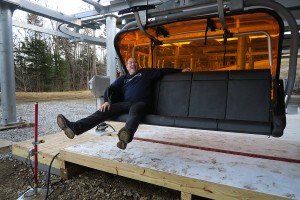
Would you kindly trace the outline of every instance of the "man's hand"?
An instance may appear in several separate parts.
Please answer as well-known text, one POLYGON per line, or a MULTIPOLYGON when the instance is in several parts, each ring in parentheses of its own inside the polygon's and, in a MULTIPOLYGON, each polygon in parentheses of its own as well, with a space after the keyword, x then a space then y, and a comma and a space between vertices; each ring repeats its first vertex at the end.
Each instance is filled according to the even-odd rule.
POLYGON ((191 68, 186 68, 181 70, 183 71, 181 72, 191 72, 192 71, 191 68))
POLYGON ((110 109, 110 105, 109 102, 104 102, 99 109, 100 112, 104 112, 110 109))

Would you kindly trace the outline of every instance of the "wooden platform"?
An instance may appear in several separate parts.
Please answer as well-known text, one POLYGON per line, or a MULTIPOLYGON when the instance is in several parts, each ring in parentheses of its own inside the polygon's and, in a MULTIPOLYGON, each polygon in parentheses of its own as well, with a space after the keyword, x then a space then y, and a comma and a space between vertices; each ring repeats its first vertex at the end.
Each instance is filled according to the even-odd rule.
MULTIPOLYGON (((182 192, 182 199, 191 199, 191 194, 216 199, 300 199, 300 141, 289 138, 270 138, 264 136, 197 130, 155 126, 141 125, 133 142, 129 144, 125 151, 116 148, 117 138, 114 132, 111 136, 108 132, 103 135, 92 130, 72 140, 68 139, 62 132, 41 138, 46 140, 44 144, 39 145, 39 160, 41 164, 48 165, 55 154, 61 152, 53 164, 53 168, 60 169, 63 177, 68 173, 68 163, 72 163, 127 177, 180 191, 182 192)), ((13 156, 27 158, 28 149, 32 148, 31 140, 13 144, 13 156)), ((115 122, 110 124, 117 130, 124 124, 115 122)))
POLYGON ((23 122, 19 122, 17 123, 6 125, 0 125, 0 131, 11 129, 20 128, 29 127, 33 127, 34 125, 34 123, 23 122))

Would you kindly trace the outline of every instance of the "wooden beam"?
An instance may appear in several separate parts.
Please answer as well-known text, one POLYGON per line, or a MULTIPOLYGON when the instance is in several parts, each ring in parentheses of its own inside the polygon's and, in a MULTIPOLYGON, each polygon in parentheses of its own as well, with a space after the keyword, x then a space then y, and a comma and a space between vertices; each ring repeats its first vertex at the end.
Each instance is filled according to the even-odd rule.
POLYGON ((78 174, 83 172, 87 170, 87 168, 81 165, 79 165, 67 162, 64 162, 64 168, 61 168, 60 170, 60 174, 61 178, 65 179, 69 179, 78 174))
MULTIPOLYGON (((51 161, 56 154, 59 153, 59 150, 66 147, 71 146, 82 143, 82 142, 87 141, 93 140, 96 138, 101 137, 101 136, 93 134, 89 134, 87 133, 77 137, 71 140, 65 136, 64 132, 60 132, 52 135, 42 136, 39 138, 45 140, 45 143, 39 144, 38 149, 38 162, 45 165, 49 166, 51 161)), ((33 140, 27 140, 25 141, 20 142, 16 143, 13 143, 12 148, 12 152, 13 156, 21 157, 22 158, 26 159, 30 150, 33 149, 33 143, 32 145, 33 140)), ((59 155, 53 162, 52 167, 55 168, 59 169, 64 168, 64 163, 62 159, 61 161, 61 156, 59 155)), ((33 157, 31 157, 31 160, 33 160, 33 157)))
MULTIPOLYGON (((230 187, 225 185, 218 184, 190 178, 177 176, 173 174, 162 172, 144 168, 137 167, 135 166, 99 158, 81 154, 69 152, 62 150, 61 153, 62 157, 69 162, 75 163, 81 165, 106 172, 122 176, 144 182, 168 188, 190 194, 192 194, 203 197, 215 199, 229 200, 238 199, 251 199, 270 200, 268 199, 276 200, 289 199, 272 195, 260 193, 254 191, 237 188, 230 187)), ((185 194, 184 198, 189 195, 185 194)))
POLYGON ((22 122, 13 124, 5 125, 0 125, 0 131, 11 129, 20 128, 29 127, 33 127, 34 125, 34 123, 25 122, 22 122))
POLYGON ((191 200, 192 198, 192 194, 184 192, 181 192, 181 200, 191 200))

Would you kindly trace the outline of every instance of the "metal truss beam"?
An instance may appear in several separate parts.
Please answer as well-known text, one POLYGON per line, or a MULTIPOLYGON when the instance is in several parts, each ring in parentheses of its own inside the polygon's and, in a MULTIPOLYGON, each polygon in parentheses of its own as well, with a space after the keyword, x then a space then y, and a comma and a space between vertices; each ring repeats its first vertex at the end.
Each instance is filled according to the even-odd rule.
POLYGON ((29 24, 24 23, 17 21, 12 21, 12 25, 18 27, 27 29, 39 32, 57 36, 67 38, 73 41, 74 42, 83 42, 97 45, 102 46, 106 46, 106 39, 102 38, 94 37, 78 33, 71 31, 65 28, 61 29, 61 31, 57 31, 29 24))
MULTIPOLYGON (((151 18, 158 16, 158 17, 162 17, 168 14, 180 13, 183 11, 187 11, 201 7, 203 10, 206 6, 208 9, 218 4, 216 0, 156 0, 136 0, 118 1, 114 0, 116 1, 111 1, 112 5, 104 6, 100 5, 101 9, 96 9, 96 10, 79 13, 75 14, 74 17, 82 19, 82 22, 85 21, 95 20, 100 18, 104 15, 119 11, 133 6, 141 5, 152 4, 156 5, 156 8, 147 11, 148 17, 151 18)), ((283 5, 292 12, 296 19, 300 19, 300 1, 290 0, 291 1, 281 0, 274 0, 274 2, 277 2, 283 5)), ((88 2, 92 5, 99 4, 91 0, 83 0, 88 3, 88 2)), ((224 1, 224 4, 230 4, 229 1, 224 1)), ((229 5, 233 7, 235 5, 229 5)), ((299 25, 298 20, 297 23, 299 25)))
POLYGON ((13 20, 12 23, 13 26, 22 28, 35 31, 48 34, 57 36, 66 38, 71 39, 73 39, 73 37, 69 35, 62 33, 62 32, 49 29, 48 29, 34 25, 30 24, 28 24, 21 22, 13 20))
POLYGON ((97 45, 104 46, 105 46, 106 41, 107 40, 103 38, 99 38, 91 36, 85 35, 72 31, 69 30, 62 25, 62 26, 59 27, 59 30, 63 33, 73 37, 73 42, 84 42, 97 45))
POLYGON ((82 25, 80 19, 78 19, 75 17, 66 15, 62 13, 52 10, 36 4, 30 2, 25 0, 1 0, 0 2, 2 2, 10 4, 14 6, 16 7, 14 8, 21 10, 38 15, 44 17, 60 22, 68 24, 75 26, 79 26, 80 27, 82 25))

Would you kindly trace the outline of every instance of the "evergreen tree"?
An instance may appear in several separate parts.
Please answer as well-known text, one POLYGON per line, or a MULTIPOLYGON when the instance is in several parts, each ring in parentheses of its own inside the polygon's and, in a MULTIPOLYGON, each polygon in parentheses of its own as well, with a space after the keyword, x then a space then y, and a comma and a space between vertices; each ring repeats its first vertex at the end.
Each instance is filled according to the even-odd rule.
MULTIPOLYGON (((50 36, 40 33, 34 31, 26 30, 23 41, 19 41, 14 44, 15 58, 16 87, 18 91, 36 92, 59 91, 78 90, 87 89, 88 87, 87 83, 95 74, 103 74, 105 71, 105 59, 103 63, 96 61, 95 50, 91 45, 82 43, 72 43, 67 39, 54 36, 50 36), (99 70, 100 65, 104 70, 99 70)), ((39 26, 43 26, 42 18, 33 14, 27 14, 27 23, 39 26)), ((86 30, 85 34, 90 34, 89 30, 86 30)))
POLYGON ((62 91, 69 90, 70 88, 70 82, 69 65, 67 61, 62 57, 63 51, 62 52, 62 47, 60 46, 58 41, 62 39, 63 38, 55 38, 56 44, 54 48, 53 61, 53 73, 52 82, 53 90, 51 91, 62 91))
MULTIPOLYGON (((66 64, 63 59, 59 58, 59 52, 54 52, 53 55, 51 49, 48 45, 45 37, 43 38, 41 33, 30 31, 26 31, 26 36, 24 40, 17 46, 15 46, 15 59, 16 83, 17 87, 24 91, 42 92, 51 91, 64 90, 64 87, 57 87, 62 83, 56 79, 58 79, 65 76, 65 74, 59 74, 57 69, 61 67, 65 68, 66 64)), ((41 26, 43 25, 41 19, 37 15, 31 14, 27 14, 27 22, 34 25, 41 26)))

